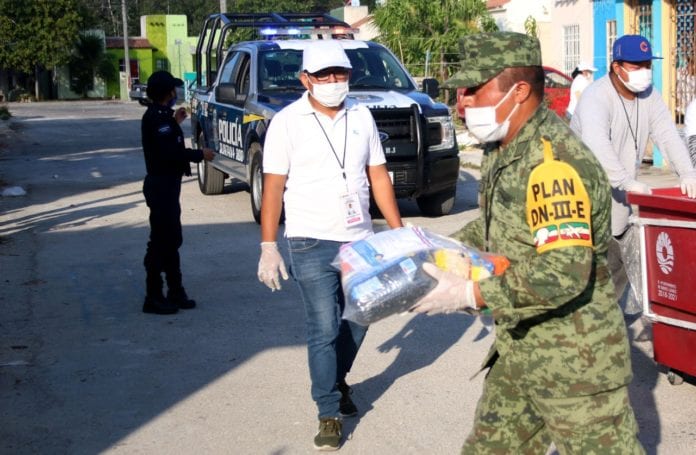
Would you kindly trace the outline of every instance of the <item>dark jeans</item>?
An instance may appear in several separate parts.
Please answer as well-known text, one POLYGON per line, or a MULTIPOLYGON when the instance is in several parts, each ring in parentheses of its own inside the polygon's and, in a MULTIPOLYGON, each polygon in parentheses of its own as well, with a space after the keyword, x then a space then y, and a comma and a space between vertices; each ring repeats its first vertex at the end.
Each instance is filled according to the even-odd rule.
POLYGON ((179 200, 181 185, 181 178, 147 175, 144 182, 143 191, 150 213, 149 219, 150 229, 150 237, 144 259, 144 264, 146 271, 146 291, 148 295, 155 296, 162 294, 162 280, 161 275, 164 271, 169 290, 179 290, 182 286, 182 280, 180 268, 180 260, 178 250, 183 241, 180 217, 181 211, 179 200))
POLYGON ((311 394, 317 405, 319 417, 339 417, 339 403, 341 395, 335 384, 344 379, 351 367, 368 328, 354 323, 341 319, 344 303, 339 270, 331 265, 342 243, 338 242, 308 238, 289 238, 288 242, 292 275, 297 282, 304 302, 310 376, 312 384, 311 394))

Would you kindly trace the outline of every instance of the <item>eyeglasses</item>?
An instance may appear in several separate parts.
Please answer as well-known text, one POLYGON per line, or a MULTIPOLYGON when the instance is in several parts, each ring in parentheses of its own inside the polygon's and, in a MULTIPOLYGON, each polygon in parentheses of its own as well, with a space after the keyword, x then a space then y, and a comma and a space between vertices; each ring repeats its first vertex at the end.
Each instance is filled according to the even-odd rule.
POLYGON ((329 68, 322 70, 315 73, 307 73, 311 76, 316 79, 319 83, 329 82, 332 74, 337 82, 344 82, 348 80, 350 76, 350 70, 343 68, 329 68))

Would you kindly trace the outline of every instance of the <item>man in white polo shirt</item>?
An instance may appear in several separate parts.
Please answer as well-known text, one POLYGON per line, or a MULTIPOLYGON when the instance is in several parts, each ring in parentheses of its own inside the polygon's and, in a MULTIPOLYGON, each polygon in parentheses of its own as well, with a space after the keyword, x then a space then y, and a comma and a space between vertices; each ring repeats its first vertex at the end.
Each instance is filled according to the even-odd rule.
POLYGON ((297 282, 305 305, 309 367, 312 385, 311 394, 318 407, 319 431, 313 441, 317 450, 336 450, 340 446, 342 423, 341 418, 358 414, 345 379, 368 328, 341 319, 344 302, 339 271, 331 265, 342 244, 364 238, 373 232, 369 206, 371 185, 375 202, 391 228, 401 227, 402 223, 375 122, 368 109, 346 98, 352 64, 337 40, 313 41, 303 52, 303 69, 299 78, 307 90, 299 100, 289 105, 274 116, 265 139, 263 164, 264 180, 261 214, 261 255, 258 268, 258 278, 273 290, 280 290, 280 277, 289 278, 276 243, 279 221, 284 201, 285 227, 293 277, 297 282))

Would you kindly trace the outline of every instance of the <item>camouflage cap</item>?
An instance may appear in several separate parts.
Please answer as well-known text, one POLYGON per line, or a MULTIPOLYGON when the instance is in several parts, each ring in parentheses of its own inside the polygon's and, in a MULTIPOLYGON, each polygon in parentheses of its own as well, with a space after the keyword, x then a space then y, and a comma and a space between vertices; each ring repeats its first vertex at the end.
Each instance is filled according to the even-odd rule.
POLYGON ((459 42, 461 61, 461 69, 442 85, 450 88, 465 87, 473 87, 481 84, 496 76, 504 69, 509 67, 536 66, 541 66, 541 53, 539 41, 535 38, 524 34, 512 32, 496 32, 469 35, 462 37, 459 42))

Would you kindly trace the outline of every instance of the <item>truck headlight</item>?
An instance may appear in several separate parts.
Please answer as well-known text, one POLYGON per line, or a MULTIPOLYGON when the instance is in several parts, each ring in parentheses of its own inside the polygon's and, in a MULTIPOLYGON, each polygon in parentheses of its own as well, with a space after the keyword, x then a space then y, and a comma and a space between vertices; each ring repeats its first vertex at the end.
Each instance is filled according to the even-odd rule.
POLYGON ((455 144, 455 130, 451 116, 436 116, 427 118, 428 141, 428 151, 434 151, 445 150, 453 148, 455 144))

